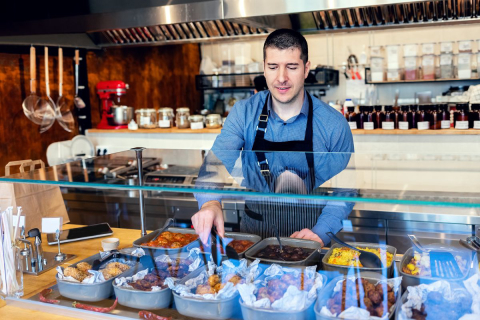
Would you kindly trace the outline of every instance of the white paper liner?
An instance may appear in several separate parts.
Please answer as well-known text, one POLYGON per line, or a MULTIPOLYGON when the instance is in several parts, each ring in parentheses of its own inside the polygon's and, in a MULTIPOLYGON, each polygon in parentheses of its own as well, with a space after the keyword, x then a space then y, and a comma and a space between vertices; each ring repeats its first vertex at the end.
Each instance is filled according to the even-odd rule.
POLYGON ((441 280, 430 284, 421 284, 417 286, 407 288, 408 296, 407 294, 407 299, 399 311, 398 318, 400 320, 407 320, 411 319, 412 313, 412 308, 420 310, 421 306, 427 299, 428 293, 433 292, 437 292, 441 293, 445 300, 450 301, 455 300, 459 300, 469 294, 472 296, 472 314, 466 314, 458 320, 467 320, 480 319, 480 288, 478 284, 479 276, 475 275, 464 281, 464 283, 466 290, 462 288, 453 288, 449 282, 441 280))
POLYGON ((303 270, 305 279, 315 279, 314 285, 312 287, 309 291, 300 291, 297 287, 290 285, 282 298, 271 303, 268 298, 257 300, 255 293, 260 287, 265 287, 268 281, 280 277, 285 274, 291 274, 296 277, 300 274, 302 270, 285 267, 275 264, 273 264, 263 272, 264 277, 262 280, 258 280, 253 283, 239 284, 237 287, 242 299, 247 306, 264 309, 272 309, 280 311, 301 311, 310 306, 315 300, 317 296, 317 290, 323 287, 323 279, 321 275, 316 272, 316 266, 307 267, 303 270))
POLYGON ((132 287, 129 283, 134 282, 138 280, 142 280, 148 273, 149 272, 148 268, 146 269, 141 271, 130 277, 125 277, 117 278, 114 280, 116 285, 119 287, 124 288, 130 289, 135 291, 148 292, 157 292, 163 290, 164 288, 156 286, 152 286, 150 291, 138 290, 132 287))
POLYGON ((209 300, 220 300, 232 298, 237 292, 240 284, 235 287, 233 283, 229 282, 216 294, 206 294, 202 295, 193 293, 198 285, 204 284, 208 279, 208 277, 214 274, 222 275, 223 274, 235 274, 240 276, 245 279, 246 283, 249 283, 258 276, 260 272, 259 267, 259 262, 258 258, 247 267, 247 259, 241 259, 238 266, 235 266, 230 260, 223 261, 221 266, 217 268, 215 264, 211 260, 207 262, 206 270, 202 272, 196 277, 188 280, 183 284, 176 284, 168 277, 165 282, 174 291, 181 296, 209 300))
MULTIPOLYGON (((55 267, 57 271, 57 275, 60 280, 85 284, 99 283, 101 282, 108 281, 104 277, 102 273, 99 271, 92 270, 88 270, 88 274, 89 273, 94 276, 86 278, 81 282, 77 280, 70 276, 64 276, 64 268, 60 266, 55 267)), ((117 262, 128 265, 131 268, 135 266, 136 262, 123 259, 124 258, 116 258, 114 259, 108 260, 101 264, 98 270, 101 270, 105 268, 108 263, 117 262)))
MULTIPOLYGON (((370 312, 362 308, 356 307, 350 307, 339 314, 338 315, 333 313, 325 306, 323 306, 320 311, 320 314, 330 317, 335 317, 343 319, 357 319, 361 320, 368 319, 374 320, 375 319, 388 319, 390 315, 390 309, 383 317, 371 316, 370 312)), ((402 281, 402 277, 395 278, 377 281, 375 284, 376 285, 380 283, 385 283, 389 286, 393 288, 393 293, 394 291, 398 299, 402 299, 398 294, 402 281)), ((336 293, 342 290, 344 279, 337 282, 334 288, 333 292, 336 293)), ((355 281, 359 276, 351 276, 346 278, 348 280, 355 281)))

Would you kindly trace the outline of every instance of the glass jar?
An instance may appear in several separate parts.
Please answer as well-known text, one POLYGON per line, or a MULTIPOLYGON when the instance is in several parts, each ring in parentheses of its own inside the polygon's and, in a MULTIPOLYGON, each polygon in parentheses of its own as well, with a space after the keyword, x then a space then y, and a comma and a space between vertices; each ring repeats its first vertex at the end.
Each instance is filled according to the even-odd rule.
POLYGON ((204 127, 204 117, 201 115, 193 115, 189 117, 190 124, 190 128, 193 129, 203 129, 204 127))
POLYGON ((348 123, 351 130, 354 130, 358 128, 359 127, 357 124, 357 115, 354 111, 355 107, 354 106, 350 106, 346 108, 348 109, 347 114, 346 112, 345 117, 348 123))
POLYGON ((385 115, 381 125, 382 125, 382 129, 387 130, 392 130, 397 128, 398 124, 398 118, 395 111, 393 111, 393 107, 391 105, 387 105, 383 108, 385 108, 385 115))
POLYGON ((374 105, 375 111, 372 117, 373 118, 374 126, 375 129, 382 128, 382 123, 384 120, 385 115, 383 111, 382 110, 382 106, 380 105, 376 105, 375 107, 374 105))
POLYGON ((176 110, 176 127, 180 129, 186 129, 190 128, 190 123, 189 119, 190 115, 190 111, 189 108, 179 108, 177 109, 176 110))
POLYGON ((469 114, 468 110, 469 108, 468 104, 462 104, 464 103, 460 104, 457 104, 456 107, 457 111, 455 112, 454 119, 454 125, 455 129, 468 129, 469 127, 469 114))
POLYGON ((140 109, 135 111, 136 115, 137 125, 138 123, 139 128, 144 128, 148 129, 157 127, 157 119, 156 110, 154 109, 140 109))
POLYGON ((424 105, 421 106, 420 105, 416 114, 417 129, 420 130, 428 130, 430 127, 429 116, 428 111, 428 107, 424 105))
MULTIPOLYGON (((24 257, 20 253, 21 250, 20 247, 22 244, 18 241, 10 243, 12 247, 10 252, 5 247, 5 252, 9 252, 8 254, 9 258, 5 257, 5 264, 6 269, 5 274, 1 274, 0 281, 0 296, 4 298, 5 297, 19 298, 23 296, 24 292, 23 283, 23 261, 24 257), (1 282, 6 279, 5 283, 1 282)), ((3 239, 5 240, 4 245, 8 245, 7 239, 3 239)))
POLYGON ((222 120, 221 115, 217 114, 211 114, 206 116, 206 121, 205 121, 207 129, 208 128, 212 128, 210 129, 219 128, 222 126, 222 120))
POLYGON ((172 108, 160 108, 158 111, 158 127, 161 128, 170 128, 174 126, 173 120, 174 118, 174 112, 172 108))
POLYGON ((480 129, 480 104, 472 104, 471 107, 472 111, 470 112, 469 119, 469 127, 475 129, 480 129))
POLYGON ((450 118, 450 113, 448 109, 448 104, 439 104, 438 106, 440 115, 438 116, 440 117, 441 129, 450 129, 451 125, 450 118))

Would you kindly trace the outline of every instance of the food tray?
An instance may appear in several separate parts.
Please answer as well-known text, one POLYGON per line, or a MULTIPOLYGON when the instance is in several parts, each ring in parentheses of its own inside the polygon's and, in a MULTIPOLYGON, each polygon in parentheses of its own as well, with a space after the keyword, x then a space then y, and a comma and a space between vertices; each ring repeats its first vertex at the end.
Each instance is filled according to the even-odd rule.
MULTIPOLYGON (((94 283, 88 284, 60 280, 56 274, 56 279, 59 291, 62 296, 75 300, 94 302, 100 301, 109 298, 113 293, 113 288, 112 283, 116 277, 110 279, 103 282, 94 283)), ((101 263, 100 268, 101 270, 105 264, 117 261, 121 259, 134 262, 135 265, 118 276, 123 276, 126 272, 138 270, 138 263, 140 258, 133 256, 121 254, 114 254, 101 263)), ((70 265, 75 268, 77 264, 81 262, 86 262, 93 265, 93 261, 101 259, 100 253, 70 265)))
MULTIPOLYGON (((346 278, 346 276, 344 275, 335 278, 323 289, 319 293, 317 297, 317 301, 314 308, 315 315, 317 320, 337 320, 342 318, 335 317, 331 317, 320 314, 322 307, 326 306, 328 301, 332 296, 335 286, 338 281, 346 278)), ((363 278, 374 284, 381 280, 386 280, 387 278, 380 274, 375 272, 366 271, 362 271, 359 273, 355 274, 355 279, 359 278, 363 278)), ((398 307, 401 302, 401 285, 397 293, 396 302, 392 307, 389 315, 389 319, 392 319, 394 314, 398 307)))
MULTIPOLYGON (((225 232, 225 238, 229 238, 235 240, 245 240, 252 241, 253 245, 249 248, 252 248, 257 242, 261 241, 261 237, 257 235, 244 233, 230 232, 225 232)), ((238 253, 239 259, 241 259, 245 257, 245 252, 249 250, 247 248, 245 251, 238 253)), ((186 246, 188 250, 197 246, 196 245, 195 243, 192 243, 186 246)), ((221 255, 226 257, 226 253, 221 255)))
POLYGON ((352 246, 365 248, 367 247, 376 249, 377 248, 387 249, 386 250, 393 255, 392 261, 391 265, 385 268, 373 268, 359 267, 345 266, 332 264, 327 262, 332 253, 335 248, 339 248, 344 247, 338 243, 334 243, 322 259, 323 269, 327 271, 334 271, 338 272, 342 274, 347 274, 354 269, 362 271, 369 271, 382 273, 388 277, 393 275, 393 271, 395 262, 397 249, 393 246, 359 242, 347 242, 352 246))
POLYGON ((270 319, 281 320, 309 320, 315 318, 314 310, 315 300, 306 308, 302 310, 298 311, 281 311, 270 309, 264 309, 256 308, 246 305, 240 297, 240 304, 242 315, 244 320, 270 319))
POLYGON ((171 227, 163 231, 160 229, 152 232, 138 239, 133 242, 133 246, 142 248, 167 254, 171 254, 176 253, 183 252, 189 249, 200 246, 200 240, 198 239, 180 248, 165 248, 144 246, 140 244, 151 241, 164 231, 168 231, 173 233, 196 234, 194 229, 181 228, 171 227))
POLYGON ((251 247, 245 252, 245 257, 250 260, 259 259, 263 263, 273 263, 286 266, 306 266, 317 265, 320 259, 321 244, 318 242, 309 240, 290 238, 281 238, 282 245, 287 245, 289 246, 310 249, 314 250, 306 259, 298 261, 284 261, 262 258, 258 258, 254 255, 269 245, 278 245, 278 241, 276 237, 272 237, 264 239, 251 247))
POLYGON ((413 247, 407 250, 404 255, 400 263, 398 270, 400 274, 403 278, 402 284, 403 288, 407 288, 409 286, 415 286, 423 283, 428 284, 441 280, 445 280, 450 282, 455 281, 465 280, 468 276, 471 264, 472 256, 471 251, 467 249, 463 250, 455 248, 448 247, 442 244, 430 244, 430 245, 423 246, 427 249, 438 249, 443 248, 447 250, 452 252, 453 255, 460 255, 467 262, 466 265, 467 266, 463 276, 459 278, 450 279, 446 278, 441 278, 422 276, 417 276, 404 273, 402 269, 404 265, 408 263, 412 258, 415 250, 413 247))

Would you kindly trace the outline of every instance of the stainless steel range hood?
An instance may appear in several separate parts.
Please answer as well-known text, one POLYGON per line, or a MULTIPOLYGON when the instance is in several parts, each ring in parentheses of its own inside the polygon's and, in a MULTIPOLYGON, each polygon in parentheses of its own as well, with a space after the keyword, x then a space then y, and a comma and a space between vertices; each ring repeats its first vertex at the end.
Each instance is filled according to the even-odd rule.
POLYGON ((96 48, 115 46, 148 45, 158 45, 231 39, 263 36, 278 28, 293 28, 304 33, 349 32, 368 30, 467 23, 480 22, 478 15, 480 0, 434 0, 426 1, 404 0, 245 0, 160 0, 138 1, 116 0, 89 0, 85 10, 77 15, 58 13, 50 19, 36 20, 23 19, 0 22, 0 43, 36 43, 41 40, 50 39, 49 43, 54 44, 56 38, 61 39, 58 44, 65 45, 65 34, 72 38, 71 46, 78 46, 96 48), (85 42, 85 34, 88 35, 89 43, 85 42), (60 34, 64 36, 51 36, 60 34))

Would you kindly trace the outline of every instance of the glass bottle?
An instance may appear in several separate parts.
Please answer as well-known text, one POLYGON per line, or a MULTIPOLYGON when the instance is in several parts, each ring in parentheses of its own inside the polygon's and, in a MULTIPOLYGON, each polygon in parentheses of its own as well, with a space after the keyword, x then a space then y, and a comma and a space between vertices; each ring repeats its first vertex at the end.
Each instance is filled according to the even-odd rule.
POLYGON ((391 105, 387 105, 383 108, 385 108, 385 112, 384 119, 382 122, 382 129, 391 130, 395 129, 396 128, 395 123, 395 111, 393 111, 393 107, 391 105))
POLYGON ((362 112, 363 118, 362 129, 368 130, 372 130, 375 128, 373 118, 373 106, 365 106, 364 109, 363 114, 362 112))
POLYGON ((428 112, 427 106, 423 105, 421 107, 420 105, 416 114, 417 128, 419 130, 425 130, 429 129, 430 125, 429 121, 428 112))
POLYGON ((457 107, 457 111, 455 114, 454 121, 454 125, 455 129, 468 129, 469 125, 468 108, 468 104, 457 104, 456 109, 457 107))
POLYGON ((480 104, 472 104, 471 107, 472 110, 469 116, 469 120, 471 123, 470 129, 471 128, 476 129, 480 129, 480 104))
POLYGON ((450 129, 451 125, 450 118, 450 113, 448 109, 448 104, 440 104, 438 105, 439 109, 441 125, 441 129, 450 129))
POLYGON ((441 129, 442 112, 440 110, 438 105, 432 105, 432 106, 430 109, 430 129, 434 130, 438 130, 441 129))
POLYGON ((382 128, 382 123, 385 116, 384 112, 382 110, 382 106, 380 105, 376 105, 375 107, 374 105, 375 112, 373 112, 373 117, 374 127, 375 129, 382 128))
POLYGON ((360 126, 357 126, 357 115, 354 111, 355 107, 354 106, 350 106, 346 108, 348 109, 347 114, 346 112, 345 117, 349 125, 351 130, 354 130, 358 128, 360 126))
POLYGON ((418 106, 416 105, 410 105, 410 111, 408 112, 408 116, 409 128, 412 129, 417 129, 417 126, 416 113, 418 109, 418 106))
POLYGON ((398 129, 405 130, 411 129, 408 117, 409 113, 409 107, 408 105, 404 105, 400 107, 401 109, 399 113, 398 114, 398 129))

